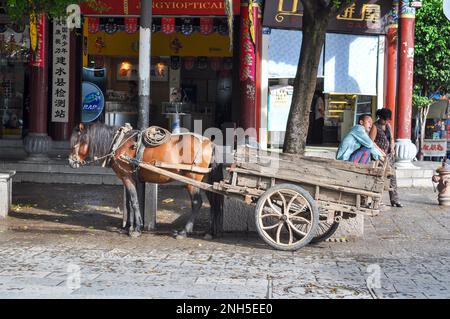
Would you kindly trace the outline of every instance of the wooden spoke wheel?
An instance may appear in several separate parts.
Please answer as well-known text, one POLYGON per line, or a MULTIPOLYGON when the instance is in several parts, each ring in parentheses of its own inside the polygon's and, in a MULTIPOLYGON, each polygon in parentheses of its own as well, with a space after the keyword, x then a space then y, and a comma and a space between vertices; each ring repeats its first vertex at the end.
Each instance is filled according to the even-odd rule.
POLYGON ((339 221, 333 220, 332 222, 328 221, 328 213, 326 212, 322 212, 324 213, 319 213, 319 222, 316 235, 315 235, 311 241, 311 243, 318 243, 326 240, 332 236, 336 231, 339 225, 339 221))
POLYGON ((281 184, 270 188, 260 197, 257 204, 255 213, 256 227, 259 234, 266 243, 277 249, 290 251, 297 250, 308 244, 316 234, 319 221, 319 211, 316 203, 309 193, 299 186, 291 184, 281 184))

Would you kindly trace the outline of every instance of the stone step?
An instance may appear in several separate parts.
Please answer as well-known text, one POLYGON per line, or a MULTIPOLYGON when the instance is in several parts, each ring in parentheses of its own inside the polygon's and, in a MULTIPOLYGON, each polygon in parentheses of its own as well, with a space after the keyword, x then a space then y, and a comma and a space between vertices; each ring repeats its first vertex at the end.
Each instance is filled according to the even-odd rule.
POLYGON ((88 166, 77 169, 72 169, 66 164, 66 160, 53 160, 46 163, 39 163, 23 161, 16 162, 0 161, 0 169, 7 170, 12 170, 16 171, 13 181, 18 182, 56 183, 90 184, 99 185, 118 185, 122 183, 116 176, 112 170, 108 168, 104 168, 96 166, 88 166))

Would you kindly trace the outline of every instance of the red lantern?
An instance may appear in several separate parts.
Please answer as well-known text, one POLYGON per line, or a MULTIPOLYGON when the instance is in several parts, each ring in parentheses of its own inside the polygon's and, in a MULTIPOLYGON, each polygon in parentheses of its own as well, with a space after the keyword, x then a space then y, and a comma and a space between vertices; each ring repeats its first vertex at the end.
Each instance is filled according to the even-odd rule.
POLYGON ((195 58, 193 57, 185 57, 184 60, 184 68, 187 70, 192 70, 194 68, 195 64, 195 58))
POLYGON ((136 32, 138 28, 138 18, 136 17, 125 17, 124 19, 125 31, 130 34, 136 32))
POLYGON ((212 58, 211 59, 211 69, 214 71, 219 71, 221 69, 222 63, 222 59, 219 57, 214 57, 212 58))
POLYGON ((200 17, 200 33, 204 35, 208 35, 212 33, 214 28, 214 22, 213 18, 206 17, 202 17, 201 19, 200 17))
POLYGON ((98 32, 100 27, 100 18, 98 17, 88 17, 88 29, 89 33, 94 34, 98 32))
POLYGON ((175 18, 162 18, 161 23, 161 28, 164 34, 173 34, 171 33, 175 32, 175 18))

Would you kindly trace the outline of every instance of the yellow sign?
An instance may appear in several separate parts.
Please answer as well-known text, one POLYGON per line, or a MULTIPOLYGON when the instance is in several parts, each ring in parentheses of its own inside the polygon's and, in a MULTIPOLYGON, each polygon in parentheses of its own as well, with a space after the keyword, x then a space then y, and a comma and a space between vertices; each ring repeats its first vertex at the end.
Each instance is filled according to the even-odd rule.
POLYGON ((37 17, 35 14, 31 14, 30 17, 30 25, 29 29, 30 37, 30 45, 32 50, 35 51, 37 47, 37 17))
MULTIPOLYGON (((233 52, 229 52, 229 38, 216 33, 212 34, 206 36, 196 32, 188 36, 178 33, 167 35, 161 32, 152 34, 152 56, 196 56, 219 57, 231 57, 233 52)), ((88 34, 87 46, 89 55, 120 56, 138 56, 139 50, 139 32, 131 34, 124 32, 117 32, 113 34, 108 34, 102 31, 92 34, 88 34)))

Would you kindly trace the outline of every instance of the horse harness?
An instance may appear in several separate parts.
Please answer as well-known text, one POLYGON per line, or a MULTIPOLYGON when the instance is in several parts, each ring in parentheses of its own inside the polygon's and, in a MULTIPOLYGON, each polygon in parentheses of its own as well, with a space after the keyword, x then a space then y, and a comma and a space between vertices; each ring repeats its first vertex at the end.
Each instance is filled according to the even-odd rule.
MULTIPOLYGON (((113 160, 117 168, 126 174, 135 174, 137 180, 139 180, 139 164, 141 163, 144 152, 147 147, 155 147, 167 143, 173 135, 167 130, 161 127, 153 126, 141 131, 133 131, 132 126, 128 123, 118 129, 113 138, 111 145, 110 152, 102 158, 105 158, 102 167, 109 166, 113 160), (132 170, 126 169, 119 162, 115 160, 115 152, 128 141, 136 136, 135 146, 136 154, 132 161, 127 161, 133 168, 132 170), (133 132, 130 136, 126 137, 129 132, 133 132)), ((153 165, 165 168, 181 169, 204 174, 211 170, 199 167, 198 168, 199 161, 202 157, 200 152, 201 148, 198 149, 191 165, 185 164, 175 164, 163 163, 156 161, 153 165)), ((193 135, 201 141, 201 137, 193 135)))

